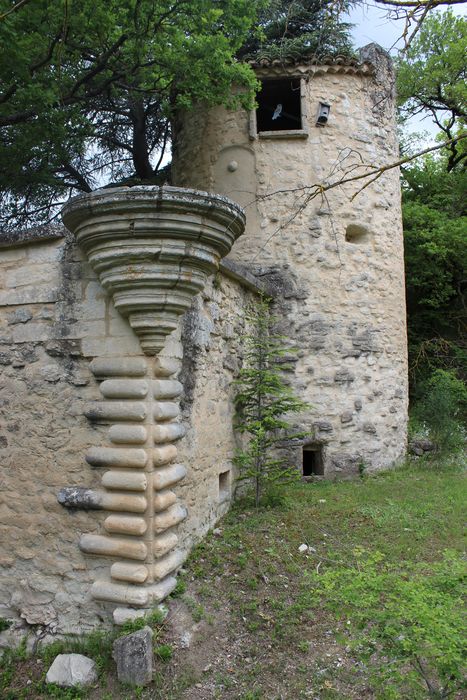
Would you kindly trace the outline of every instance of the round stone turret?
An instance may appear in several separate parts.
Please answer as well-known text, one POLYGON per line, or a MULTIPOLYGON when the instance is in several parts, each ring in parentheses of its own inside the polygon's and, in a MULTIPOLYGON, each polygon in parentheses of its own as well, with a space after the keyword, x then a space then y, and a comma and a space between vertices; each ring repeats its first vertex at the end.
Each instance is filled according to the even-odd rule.
POLYGON ((244 207, 247 219, 245 233, 230 255, 276 287, 275 313, 280 319, 280 331, 297 350, 291 382, 296 392, 313 406, 300 430, 310 430, 308 444, 288 447, 290 461, 303 469, 304 475, 354 475, 363 467, 373 469, 390 466, 405 453, 407 414, 407 370, 403 246, 399 169, 388 170, 370 184, 363 179, 351 180, 379 165, 387 165, 399 160, 394 111, 394 78, 390 57, 374 43, 361 50, 359 59, 334 58, 300 63, 263 60, 253 65, 262 88, 257 97, 258 107, 255 111, 198 108, 188 114, 180 113, 174 121, 173 182, 227 195, 244 207))

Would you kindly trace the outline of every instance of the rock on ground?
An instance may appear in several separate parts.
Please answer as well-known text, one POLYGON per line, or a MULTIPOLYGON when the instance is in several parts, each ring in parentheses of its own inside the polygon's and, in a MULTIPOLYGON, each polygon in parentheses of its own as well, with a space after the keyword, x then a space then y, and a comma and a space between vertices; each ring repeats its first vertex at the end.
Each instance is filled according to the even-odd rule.
POLYGON ((134 686, 143 686, 148 684, 152 681, 153 665, 153 660, 152 641, 153 633, 151 628, 147 626, 141 630, 125 636, 118 638, 113 645, 113 657, 117 666, 117 674, 119 681, 134 686))
POLYGON ((60 654, 54 660, 46 675, 46 679, 47 683, 53 683, 63 687, 86 686, 93 684, 97 681, 97 674, 96 665, 94 661, 81 654, 60 654))

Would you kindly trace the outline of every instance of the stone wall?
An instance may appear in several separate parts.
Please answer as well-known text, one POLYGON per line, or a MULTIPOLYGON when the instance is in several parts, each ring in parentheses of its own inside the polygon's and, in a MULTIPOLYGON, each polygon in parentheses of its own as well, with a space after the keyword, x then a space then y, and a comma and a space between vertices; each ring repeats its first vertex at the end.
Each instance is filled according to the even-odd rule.
MULTIPOLYGON (((252 127, 252 115, 242 111, 227 111, 221 108, 181 115, 174 125, 175 135, 173 174, 174 183, 226 194, 246 208, 247 228, 230 255, 277 289, 275 307, 281 330, 299 350, 290 381, 298 394, 313 406, 297 427, 311 431, 310 448, 319 451, 326 476, 356 475, 363 467, 370 470, 391 466, 405 454, 408 399, 403 248, 399 176, 398 169, 389 170, 360 192, 363 181, 348 182, 322 193, 314 185, 336 183, 347 175, 360 175, 369 166, 389 164, 398 158, 394 113, 393 75, 388 57, 372 45, 362 52, 362 63, 282 66, 275 64, 257 68, 258 78, 289 77, 302 81, 306 134, 258 135, 252 127), (315 125, 319 101, 331 104, 331 113, 326 126, 315 125)), ((301 464, 303 443, 283 446, 290 459, 301 464)))
MULTIPOLYGON (((90 595, 91 584, 108 570, 108 560, 81 552, 78 544, 83 533, 102 535, 105 514, 97 510, 66 509, 56 500, 59 490, 69 486, 99 488, 103 469, 90 465, 89 450, 107 444, 109 426, 102 421, 85 418, 88 404, 102 399, 95 373, 96 361, 126 360, 151 361, 142 354, 139 342, 126 321, 119 316, 83 256, 63 229, 57 228, 2 238, 0 249, 0 465, 1 493, 0 522, 0 616, 26 622, 50 633, 82 631, 109 620, 113 605, 94 601, 90 595)), ((231 457, 236 443, 232 428, 231 382, 240 358, 239 338, 244 328, 244 308, 255 296, 252 280, 241 283, 228 270, 210 281, 203 295, 198 296, 180 328, 168 340, 162 355, 184 361, 180 378, 184 380, 183 417, 188 433, 180 442, 178 461, 186 465, 187 477, 174 487, 180 502, 188 506, 188 518, 178 527, 179 551, 187 551, 228 507, 232 491, 231 457)))

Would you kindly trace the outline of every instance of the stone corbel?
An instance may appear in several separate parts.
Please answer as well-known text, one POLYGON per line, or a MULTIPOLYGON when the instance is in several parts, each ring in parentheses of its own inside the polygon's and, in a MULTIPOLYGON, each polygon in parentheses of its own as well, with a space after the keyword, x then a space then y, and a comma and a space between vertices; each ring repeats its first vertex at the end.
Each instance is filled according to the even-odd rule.
POLYGON ((139 339, 146 358, 95 358, 90 367, 99 382, 103 399, 88 407, 86 414, 89 420, 109 425, 109 445, 89 448, 85 458, 92 468, 103 469, 100 490, 72 487, 62 489, 58 495, 59 503, 68 508, 101 509, 108 512, 103 524, 105 534, 82 534, 79 547, 87 554, 109 557, 113 562, 107 579, 95 581, 91 589, 94 599, 146 608, 164 599, 175 587, 174 572, 182 565, 185 554, 178 547, 176 527, 186 516, 186 508, 178 500, 173 488, 186 474, 185 466, 177 462, 177 442, 186 432, 179 420, 179 399, 184 387, 176 380, 180 361, 158 355, 167 337, 177 326, 180 315, 190 307, 193 297, 202 290, 208 276, 217 270, 221 259, 244 229, 245 219, 241 209, 225 197, 171 187, 135 187, 102 190, 73 199, 63 210, 63 222, 74 234, 104 288, 112 297, 116 308, 129 322, 139 339))

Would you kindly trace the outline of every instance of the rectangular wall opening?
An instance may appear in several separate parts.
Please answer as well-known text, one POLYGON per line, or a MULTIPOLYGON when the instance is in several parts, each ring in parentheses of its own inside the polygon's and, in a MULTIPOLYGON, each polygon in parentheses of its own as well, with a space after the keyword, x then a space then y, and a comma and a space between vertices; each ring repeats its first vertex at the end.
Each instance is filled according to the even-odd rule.
POLYGON ((311 445, 307 445, 303 447, 302 466, 302 470, 303 476, 324 476, 324 464, 322 448, 321 446, 311 445))
POLYGON ((263 80, 261 89, 257 96, 258 106, 256 112, 257 128, 258 132, 302 130, 300 79, 282 79, 280 80, 263 80))
POLYGON ((230 470, 219 474, 219 503, 230 499, 230 470))

